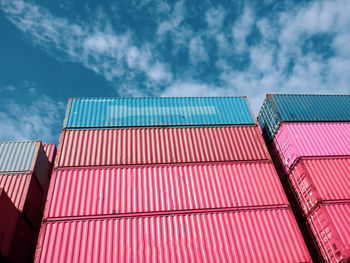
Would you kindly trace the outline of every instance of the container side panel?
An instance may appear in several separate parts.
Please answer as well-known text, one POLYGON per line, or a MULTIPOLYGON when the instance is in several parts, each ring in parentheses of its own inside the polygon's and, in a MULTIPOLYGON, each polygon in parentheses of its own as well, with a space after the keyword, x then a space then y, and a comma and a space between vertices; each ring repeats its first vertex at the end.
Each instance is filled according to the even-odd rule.
POLYGON ((42 146, 40 146, 35 164, 34 171, 34 173, 41 187, 44 191, 47 184, 47 181, 49 181, 50 164, 45 152, 42 146))
POLYGON ((24 213, 29 219, 32 224, 40 224, 41 217, 43 212, 40 205, 42 201, 43 192, 37 180, 33 174, 0 174, 0 188, 4 189, 12 202, 19 211, 24 213))
POLYGON ((3 188, 7 194, 18 210, 23 211, 23 208, 27 198, 28 190, 29 189, 32 178, 32 174, 0 174, 0 188, 3 188))
POLYGON ((111 129, 89 130, 68 130, 64 131, 63 142, 61 146, 57 160, 56 167, 95 166, 129 164, 148 164, 171 163, 203 162, 220 161, 270 160, 269 154, 265 145, 260 131, 257 126, 243 127, 240 127, 172 128, 132 129, 111 129))
POLYGON ((0 172, 27 172, 32 171, 34 164, 36 160, 38 148, 41 143, 37 141, 28 141, 24 142, 0 142, 0 172))
POLYGON ((42 145, 47 157, 49 161, 50 165, 53 165, 56 155, 56 144, 44 144, 42 145))
POLYGON ((76 98, 71 100, 70 109, 67 113, 67 125, 65 128, 128 127, 163 126, 224 125, 254 125, 255 121, 251 113, 248 105, 244 97, 216 97, 206 98, 202 97, 192 98, 176 98, 76 98))
POLYGON ((273 139, 275 133, 276 133, 279 126, 279 116, 272 106, 272 105, 268 96, 266 98, 261 109, 258 117, 258 121, 264 136, 265 140, 269 142, 273 139))
POLYGON ((350 155, 350 123, 283 123, 280 128, 274 139, 274 144, 279 153, 287 172, 289 169, 299 156, 333 156, 350 155))
POLYGON ((22 214, 20 214, 17 223, 13 239, 11 246, 11 249, 9 258, 9 262, 18 262, 29 263, 33 261, 35 251, 36 239, 36 235, 35 231, 22 214))
POLYGON ((348 184, 350 181, 350 158, 329 158, 323 159, 307 158, 303 158, 296 164, 289 174, 289 178, 296 193, 306 216, 319 202, 330 201, 335 201, 346 200, 350 201, 350 194, 348 184))
POLYGON ((268 141, 273 139, 282 121, 283 122, 349 122, 350 120, 350 96, 348 95, 306 95, 268 94, 259 113, 258 120, 263 130, 265 139, 268 141))
POLYGON ((291 211, 287 209, 282 210, 276 209, 274 210, 259 210, 247 212, 233 212, 168 216, 89 220, 46 223, 46 229, 44 237, 38 245, 40 255, 36 255, 36 262, 148 262, 152 261, 167 262, 282 262, 312 262, 291 211))
POLYGON ((3 188, 2 189, 0 185, 0 255, 6 259, 8 259, 15 230, 19 214, 15 207, 6 193, 3 188))
POLYGON ((350 231, 349 233, 350 225, 350 203, 346 204, 333 204, 321 205, 313 212, 308 216, 307 220, 311 227, 312 231, 319 246, 323 256, 326 262, 339 262, 350 259, 350 231))
POLYGON ((325 205, 325 209, 326 208, 330 218, 336 230, 339 235, 341 241, 344 245, 343 249, 346 254, 346 258, 350 259, 350 203, 346 203, 348 204, 331 204, 325 205))
POLYGON ((60 217, 130 213, 185 210, 236 207, 261 206, 287 206, 288 202, 285 195, 277 174, 272 163, 262 163, 264 164, 200 165, 172 166, 125 168, 109 168, 66 170, 58 170, 53 176, 54 189, 52 198, 48 201, 47 210, 44 217, 60 217))
POLYGON ((346 199, 350 201, 350 193, 349 189, 350 175, 350 158, 329 158, 325 159, 308 159, 302 160, 312 181, 316 189, 321 200, 337 200, 346 199))
POLYGON ((350 107, 350 95, 272 95, 271 98, 274 102, 281 116, 283 121, 289 121, 293 122, 298 121, 350 121, 350 111, 348 110, 350 107))

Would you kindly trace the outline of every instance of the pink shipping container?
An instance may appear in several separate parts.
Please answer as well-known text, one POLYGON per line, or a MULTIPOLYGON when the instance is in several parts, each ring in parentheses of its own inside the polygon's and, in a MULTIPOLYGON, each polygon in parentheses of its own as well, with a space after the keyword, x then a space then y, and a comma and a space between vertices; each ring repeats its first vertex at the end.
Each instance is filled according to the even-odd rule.
MULTIPOLYGON (((53 167, 56 155, 56 144, 44 144, 42 145, 47 157, 50 164, 50 167, 49 171, 51 171, 52 167, 53 167)), ((51 174, 48 175, 51 176, 51 174)))
POLYGON ((77 130, 64 130, 61 135, 57 159, 54 167, 100 166, 108 166, 126 164, 150 164, 173 163, 229 161, 266 160, 270 160, 270 157, 262 137, 261 132, 257 126, 241 126, 239 127, 219 127, 173 128, 119 129, 77 130))
POLYGON ((119 168, 99 168, 91 169, 59 170, 54 173, 44 214, 44 218, 119 214, 124 213, 156 213, 169 211, 173 213, 205 209, 219 209, 233 207, 288 206, 288 202, 277 174, 272 163, 249 163, 243 164, 187 165, 138 166, 119 168))
POLYGON ((287 173, 298 157, 307 156, 340 156, 345 155, 350 156, 350 123, 283 123, 280 127, 273 141, 274 145, 278 151, 287 173))
MULTIPOLYGON (((43 144, 43 148, 45 152, 50 164, 48 174, 49 178, 51 178, 51 176, 53 169, 54 163, 56 156, 57 149, 56 148, 56 144, 43 144)), ((41 211, 44 211, 45 203, 46 203, 46 199, 50 183, 50 179, 48 180, 47 180, 45 188, 43 194, 41 206, 41 211)))
POLYGON ((42 227, 36 251, 35 262, 174 262, 312 262, 293 215, 290 209, 256 209, 258 210, 214 213, 195 213, 180 215, 111 218, 46 222, 42 227))
POLYGON ((333 203, 328 204, 322 204, 313 212, 308 216, 307 220, 310 226, 326 262, 348 262, 350 259, 350 203, 333 203))
POLYGON ((349 189, 350 175, 350 158, 324 158, 320 159, 310 158, 303 158, 298 160, 296 164, 291 171, 289 175, 289 179, 301 205, 305 214, 307 214, 314 209, 318 202, 333 200, 333 201, 340 200, 346 200, 350 202, 350 193, 349 189))
POLYGON ((10 252, 12 242, 15 231, 18 218, 19 214, 17 210, 7 195, 3 188, 0 187, 0 262, 1 260, 1 256, 8 260, 10 252))
POLYGON ((25 214, 30 220, 34 224, 40 224, 42 214, 42 210, 40 204, 42 201, 43 192, 36 177, 31 173, 26 174, 0 174, 0 185, 6 192, 10 199, 14 204, 17 209, 25 214))
POLYGON ((14 262, 29 263, 33 262, 33 261, 39 228, 35 230, 28 221, 24 218, 22 214, 20 214, 17 222, 11 246, 9 258, 9 262, 14 262))

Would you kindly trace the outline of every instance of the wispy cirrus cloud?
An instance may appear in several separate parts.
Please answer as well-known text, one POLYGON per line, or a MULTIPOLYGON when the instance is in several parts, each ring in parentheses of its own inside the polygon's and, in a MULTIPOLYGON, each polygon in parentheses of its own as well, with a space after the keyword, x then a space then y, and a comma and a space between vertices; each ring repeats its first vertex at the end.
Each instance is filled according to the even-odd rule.
MULTIPOLYGON (((130 2, 135 7, 133 11, 142 10, 142 15, 149 17, 152 23, 138 24, 148 35, 140 37, 134 33, 134 27, 116 23, 102 10, 90 13, 95 19, 80 20, 55 16, 46 7, 19 0, 2 0, 1 8, 7 17, 33 44, 59 59, 71 61, 81 64, 95 72, 117 87, 119 94, 126 95, 189 95, 193 96, 224 95, 247 95, 251 101, 255 112, 257 112, 267 92, 290 93, 349 93, 350 77, 348 70, 350 63, 350 49, 348 43, 350 39, 350 18, 348 14, 350 2, 346 0, 326 1, 328 0, 296 3, 285 1, 278 3, 257 1, 248 3, 235 3, 228 6, 208 1, 194 6, 182 0, 172 3, 159 0, 155 1, 130 2)), ((123 12, 123 9, 114 8, 114 13, 123 12)))
MULTIPOLYGON (((83 64, 84 66, 105 77, 106 81, 113 81, 118 78, 127 78, 135 72, 144 76, 148 82, 156 83, 156 85, 165 84, 172 80, 172 72, 168 71, 166 64, 153 55, 152 50, 152 45, 148 43, 137 44, 134 39, 133 32, 129 30, 119 33, 113 28, 110 18, 104 13, 100 11, 95 14, 95 18, 90 21, 71 21, 65 18, 60 18, 52 15, 47 8, 20 0, 4 0, 1 5, 3 10, 11 22, 27 36, 30 40, 35 45, 61 60, 66 60, 83 64)), ((166 24, 164 31, 168 30, 166 24)))
POLYGON ((26 97, 25 101, 21 102, 10 99, 0 99, 0 121, 1 125, 0 134, 0 141, 7 140, 43 140, 44 143, 57 143, 60 126, 62 123, 65 105, 61 102, 55 100, 45 95, 40 95, 36 96, 33 87, 28 87, 25 82, 21 87, 10 86, 13 87, 12 92, 16 92, 16 90, 26 97))

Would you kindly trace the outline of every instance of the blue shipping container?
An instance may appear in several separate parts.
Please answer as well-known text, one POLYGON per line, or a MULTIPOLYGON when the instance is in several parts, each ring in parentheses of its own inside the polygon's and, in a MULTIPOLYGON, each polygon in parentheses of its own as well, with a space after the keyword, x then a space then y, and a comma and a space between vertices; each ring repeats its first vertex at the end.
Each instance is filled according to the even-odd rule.
POLYGON ((255 125, 256 123, 247 101, 246 97, 158 97, 156 98, 70 98, 68 105, 64 124, 64 128, 96 128, 119 127, 145 127, 150 126, 154 127, 175 126, 201 126, 224 125, 255 125))
POLYGON ((267 140, 271 140, 276 134, 281 122, 346 122, 350 121, 350 95, 314 95, 280 94, 267 94, 265 100, 258 116, 258 120, 264 135, 267 140))

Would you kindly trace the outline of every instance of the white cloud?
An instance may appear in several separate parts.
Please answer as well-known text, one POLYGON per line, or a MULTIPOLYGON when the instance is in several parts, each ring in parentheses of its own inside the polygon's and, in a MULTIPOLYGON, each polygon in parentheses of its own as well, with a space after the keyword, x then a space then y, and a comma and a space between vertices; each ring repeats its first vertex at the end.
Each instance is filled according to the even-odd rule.
POLYGON ((28 103, 23 104, 17 103, 11 100, 2 103, 0 110, 0 121, 1 125, 0 134, 0 140, 43 140, 44 143, 53 143, 58 142, 59 130, 54 130, 58 123, 63 119, 64 109, 63 103, 55 101, 47 96, 40 96, 28 103))
POLYGON ((257 19, 256 24, 262 36, 261 42, 253 46, 247 47, 245 40, 255 20, 254 15, 255 11, 246 6, 240 19, 236 22, 232 31, 237 52, 248 52, 250 61, 249 66, 242 71, 235 69, 222 57, 216 63, 217 68, 221 70, 220 78, 224 85, 232 87, 237 91, 237 95, 247 95, 253 107, 254 113, 258 112, 266 93, 350 93, 350 75, 348 71, 350 64, 350 47, 346 44, 350 39, 350 18, 347 14, 350 9, 350 1, 318 1, 305 5, 295 5, 293 9, 277 14, 271 17, 264 17, 257 19), (318 53, 314 50, 305 54, 302 47, 306 39, 319 34, 326 34, 334 38, 330 45, 336 55, 327 59, 322 58, 323 53, 318 53))
POLYGON ((207 62, 209 58, 203 41, 200 36, 196 36, 191 39, 189 45, 189 56, 191 63, 195 65, 196 64, 200 62, 207 62))
POLYGON ((217 8, 212 8, 208 10, 205 14, 205 19, 208 26, 208 29, 215 32, 219 31, 222 29, 223 23, 224 20, 226 15, 226 12, 221 6, 217 8))
POLYGON ((123 80, 117 89, 124 95, 156 95, 197 96, 248 95, 253 107, 256 114, 267 92, 290 93, 300 92, 305 93, 350 93, 350 76, 348 72, 350 67, 350 17, 347 12, 350 8, 350 1, 344 0, 330 1, 326 0, 289 5, 283 12, 277 11, 261 15, 255 10, 253 5, 245 4, 240 15, 236 18, 225 8, 206 5, 206 9, 187 10, 184 1, 180 0, 173 5, 159 0, 154 6, 147 0, 142 2, 140 6, 149 8, 154 7, 154 20, 156 27, 153 32, 155 37, 154 43, 137 43, 134 33, 130 30, 118 31, 112 27, 110 19, 100 10, 90 22, 72 21, 52 15, 46 8, 18 0, 3 0, 1 6, 8 19, 39 47, 56 56, 60 53, 64 59, 79 63, 101 75, 113 83, 117 77, 123 80), (323 34, 329 36, 330 58, 323 58, 323 53, 311 48, 306 54, 303 48, 306 40, 313 36, 323 34), (204 79, 195 79, 201 72, 201 62, 205 62, 206 66, 214 64, 214 73, 205 79, 215 78, 219 87, 204 83, 204 79), (192 25, 188 16, 200 10, 204 27, 197 27, 192 25), (255 25, 261 34, 260 42, 247 44, 246 40, 255 25), (170 39, 172 48, 168 51, 167 57, 172 56, 168 61, 164 61, 161 54, 170 39), (178 68, 175 61, 187 61, 180 57, 188 51, 189 63, 178 68), (139 74, 145 77, 140 88, 139 74), (217 50, 213 49, 213 39, 217 45, 217 50), (217 61, 209 61, 213 57, 217 57, 217 61), (160 92, 163 86, 167 87, 164 92, 160 92))
POLYGON ((163 37, 164 34, 168 32, 173 32, 177 31, 179 27, 181 22, 183 21, 185 13, 184 2, 182 1, 178 1, 174 6, 173 10, 171 14, 169 14, 168 19, 164 20, 161 21, 158 26, 157 33, 159 37, 163 37))
POLYGON ((250 33, 253 25, 255 21, 255 15, 253 10, 249 5, 245 5, 243 11, 242 15, 241 15, 232 28, 232 33, 234 41, 234 44, 233 42, 235 48, 238 52, 242 52, 246 47, 246 38, 250 33))
POLYGON ((16 88, 12 85, 6 85, 8 86, 4 86, 0 88, 0 92, 10 92, 15 91, 16 88))
POLYGON ((179 81, 168 87, 162 92, 161 96, 172 96, 179 97, 183 96, 188 97, 192 97, 197 96, 201 97, 206 96, 231 96, 235 94, 234 90, 226 89, 228 88, 218 87, 214 86, 203 83, 198 83, 189 81, 185 81, 183 82, 179 81))
POLYGON ((171 81, 172 80, 172 76, 166 68, 164 64, 158 62, 151 66, 151 67, 147 73, 150 79, 157 82, 165 82, 167 83, 171 81))
MULTIPOLYGON (((84 66, 105 77, 106 80, 112 81, 118 78, 127 78, 127 75, 133 75, 133 71, 138 71, 142 73, 154 83, 158 81, 162 84, 165 79, 172 79, 171 72, 165 72, 167 68, 162 61, 162 72, 157 75, 156 70, 160 71, 159 61, 150 51, 150 43, 143 43, 142 46, 136 46, 132 33, 129 30, 122 33, 118 33, 114 30, 108 17, 100 10, 95 15, 95 19, 91 19, 91 23, 72 22, 67 19, 54 16, 46 8, 19 0, 4 0, 1 5, 2 9, 10 21, 18 28, 25 33, 33 43, 55 57, 83 64, 84 66)), ((173 22, 176 26, 181 20, 181 2, 174 9, 175 18, 173 22)))

